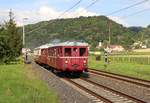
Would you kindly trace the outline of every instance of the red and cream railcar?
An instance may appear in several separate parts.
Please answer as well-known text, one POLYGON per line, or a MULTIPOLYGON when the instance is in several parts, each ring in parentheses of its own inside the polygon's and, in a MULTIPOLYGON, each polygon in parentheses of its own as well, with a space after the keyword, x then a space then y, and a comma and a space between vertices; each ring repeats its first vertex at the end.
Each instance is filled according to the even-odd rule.
POLYGON ((34 59, 36 63, 37 61, 37 63, 46 65, 47 63, 48 49, 48 47, 51 45, 45 44, 47 45, 43 45, 39 47, 34 49, 34 59))
POLYGON ((80 72, 80 73, 84 71, 87 71, 88 53, 88 45, 86 43, 74 42, 66 42, 62 43, 55 45, 52 46, 52 45, 47 48, 42 48, 41 51, 41 56, 39 56, 39 59, 41 59, 37 61, 43 64, 47 64, 47 65, 56 69, 60 71, 76 72, 80 72))

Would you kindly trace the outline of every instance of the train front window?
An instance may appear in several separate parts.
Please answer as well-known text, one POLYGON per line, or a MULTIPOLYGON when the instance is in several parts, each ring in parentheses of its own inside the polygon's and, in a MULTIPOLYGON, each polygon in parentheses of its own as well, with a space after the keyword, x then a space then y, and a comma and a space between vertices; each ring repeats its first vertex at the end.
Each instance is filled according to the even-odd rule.
POLYGON ((85 56, 86 54, 86 48, 80 48, 80 56, 85 56))
POLYGON ((64 51, 65 55, 66 56, 71 56, 71 48, 65 48, 65 53, 64 51))
POLYGON ((78 52, 78 48, 73 48, 72 55, 72 56, 76 56, 75 57, 79 55, 78 52))

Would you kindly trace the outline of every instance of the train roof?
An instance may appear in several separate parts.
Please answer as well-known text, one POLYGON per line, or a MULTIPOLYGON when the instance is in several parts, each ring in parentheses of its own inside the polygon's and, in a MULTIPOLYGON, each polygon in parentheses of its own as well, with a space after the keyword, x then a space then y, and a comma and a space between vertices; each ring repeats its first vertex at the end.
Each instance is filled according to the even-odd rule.
POLYGON ((64 42, 55 44, 47 44, 40 46, 34 49, 42 49, 51 47, 60 46, 88 46, 88 43, 80 42, 72 42, 66 41, 68 42, 64 42))
POLYGON ((60 43, 55 45, 56 46, 88 46, 88 43, 78 42, 64 42, 60 43))
POLYGON ((34 49, 39 49, 48 48, 52 46, 52 44, 44 44, 46 45, 42 45, 34 49))

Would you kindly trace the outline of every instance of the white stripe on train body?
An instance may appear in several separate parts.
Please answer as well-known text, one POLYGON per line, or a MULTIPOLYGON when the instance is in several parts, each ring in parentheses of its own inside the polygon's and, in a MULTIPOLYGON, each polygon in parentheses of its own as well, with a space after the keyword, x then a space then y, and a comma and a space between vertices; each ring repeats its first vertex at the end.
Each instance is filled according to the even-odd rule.
POLYGON ((47 56, 50 58, 89 58, 87 56, 85 57, 69 57, 71 56, 65 57, 53 56, 47 56))

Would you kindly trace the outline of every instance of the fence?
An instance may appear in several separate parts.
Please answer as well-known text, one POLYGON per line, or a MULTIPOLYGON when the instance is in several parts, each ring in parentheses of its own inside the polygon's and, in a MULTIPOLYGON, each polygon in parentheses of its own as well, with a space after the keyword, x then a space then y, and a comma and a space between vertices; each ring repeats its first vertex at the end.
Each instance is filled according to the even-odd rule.
POLYGON ((126 63, 124 62, 128 63, 132 63, 145 64, 150 64, 150 56, 145 57, 147 56, 143 57, 137 56, 138 57, 134 56, 109 56, 110 60, 110 61, 117 62, 122 62, 126 63))

